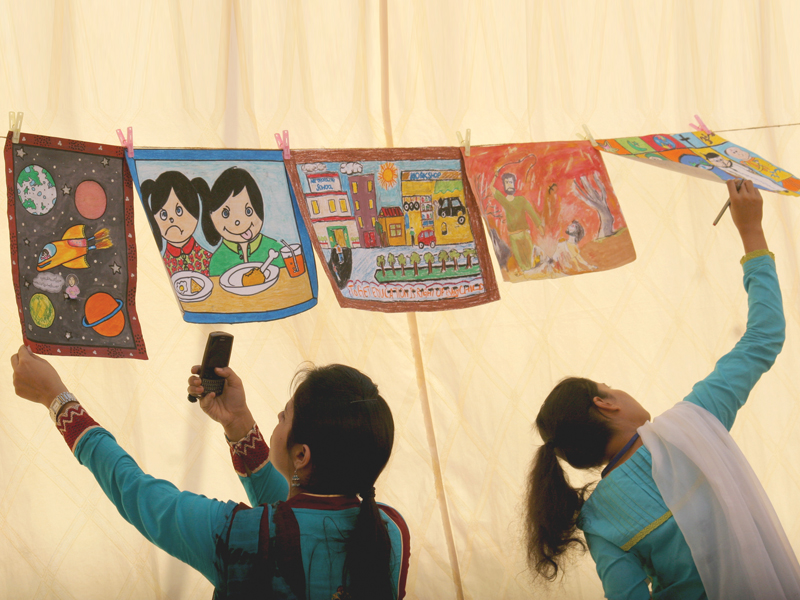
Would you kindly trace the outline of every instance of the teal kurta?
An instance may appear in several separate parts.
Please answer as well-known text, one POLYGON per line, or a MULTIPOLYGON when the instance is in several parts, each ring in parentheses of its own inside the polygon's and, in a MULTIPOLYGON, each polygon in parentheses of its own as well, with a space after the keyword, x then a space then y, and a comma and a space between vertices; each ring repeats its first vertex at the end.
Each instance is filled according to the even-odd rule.
MULTIPOLYGON (((644 600, 651 598, 646 579, 652 580, 652 598, 689 600, 707 597, 686 541, 660 494, 652 476, 652 457, 643 445, 626 461, 601 480, 583 507, 578 524, 583 530, 608 599, 644 600)), ((781 297, 774 261, 770 256, 758 256, 744 262, 744 284, 748 294, 748 311, 747 330, 733 350, 719 360, 711 374, 696 385, 685 399, 709 411, 730 431, 736 415, 761 375, 771 367, 782 347, 785 327, 781 297)))

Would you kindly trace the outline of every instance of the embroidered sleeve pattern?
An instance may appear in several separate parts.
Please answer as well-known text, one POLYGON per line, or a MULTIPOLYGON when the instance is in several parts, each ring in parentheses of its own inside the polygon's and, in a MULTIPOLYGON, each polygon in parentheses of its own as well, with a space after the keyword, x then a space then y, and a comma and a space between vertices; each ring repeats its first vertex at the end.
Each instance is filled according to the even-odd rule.
POLYGON ((234 468, 237 474, 242 477, 247 477, 251 474, 257 472, 267 464, 269 456, 269 448, 256 423, 248 434, 243 438, 236 442, 228 441, 234 468))
POLYGON ((100 427, 98 423, 91 418, 82 405, 74 405, 66 408, 59 415, 57 421, 57 428, 62 435, 73 454, 77 444, 86 432, 94 428, 100 427))

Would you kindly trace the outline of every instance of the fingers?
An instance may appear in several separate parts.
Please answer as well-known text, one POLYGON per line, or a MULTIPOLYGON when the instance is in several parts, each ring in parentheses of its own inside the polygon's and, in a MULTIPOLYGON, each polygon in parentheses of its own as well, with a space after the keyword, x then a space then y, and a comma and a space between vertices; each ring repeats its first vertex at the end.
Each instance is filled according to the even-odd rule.
POLYGON ((193 367, 192 365, 190 372, 194 374, 199 374, 201 369, 201 365, 194 365, 193 367))
POLYGON ((739 189, 737 186, 740 180, 736 179, 730 179, 725 182, 728 188, 730 198, 733 198, 735 194, 738 194, 739 189))
POLYGON ((242 382, 238 375, 229 367, 215 367, 215 373, 220 376, 226 379, 226 385, 229 385, 237 387, 242 387, 242 382))
POLYGON ((211 392, 198 398, 199 404, 202 409, 205 410, 211 405, 216 396, 215 392, 211 392))

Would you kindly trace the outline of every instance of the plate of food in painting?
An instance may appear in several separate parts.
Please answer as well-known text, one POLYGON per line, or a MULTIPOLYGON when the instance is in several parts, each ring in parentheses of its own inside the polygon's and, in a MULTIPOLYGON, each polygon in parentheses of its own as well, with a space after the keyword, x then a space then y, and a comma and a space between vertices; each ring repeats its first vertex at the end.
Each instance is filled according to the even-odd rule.
POLYGON ((277 282, 280 272, 278 266, 268 265, 265 270, 261 271, 263 263, 247 262, 231 268, 220 276, 219 283, 222 289, 237 295, 246 296, 257 294, 270 288, 277 282))
POLYGON ((192 271, 181 271, 174 273, 171 277, 171 282, 180 302, 198 302, 207 299, 213 290, 213 282, 204 274, 192 271))

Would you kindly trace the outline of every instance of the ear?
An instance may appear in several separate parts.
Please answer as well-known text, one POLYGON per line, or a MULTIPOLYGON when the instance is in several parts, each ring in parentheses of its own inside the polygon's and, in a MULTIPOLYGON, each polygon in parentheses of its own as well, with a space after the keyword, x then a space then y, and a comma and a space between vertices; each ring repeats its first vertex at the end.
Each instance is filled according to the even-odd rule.
POLYGON ((295 444, 291 451, 291 456, 293 463, 293 465, 296 470, 300 470, 309 465, 311 461, 311 452, 309 446, 304 444, 295 444))
POLYGON ((615 412, 620 410, 620 406, 610 398, 603 398, 598 396, 594 396, 593 401, 594 405, 600 410, 605 411, 615 412))

